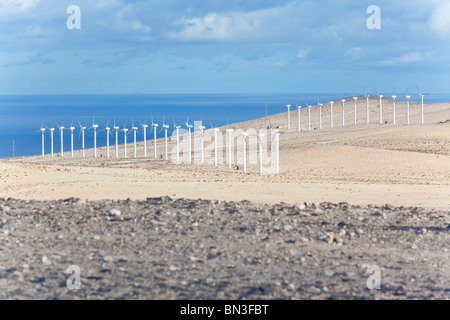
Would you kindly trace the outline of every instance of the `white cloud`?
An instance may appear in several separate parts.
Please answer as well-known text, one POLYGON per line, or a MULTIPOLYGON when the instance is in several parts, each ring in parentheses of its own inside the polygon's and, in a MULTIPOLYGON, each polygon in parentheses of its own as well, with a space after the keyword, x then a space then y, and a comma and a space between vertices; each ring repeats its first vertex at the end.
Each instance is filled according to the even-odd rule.
POLYGON ((2 0, 0 3, 0 14, 11 14, 26 11, 36 6, 40 1, 41 0, 2 0))
POLYGON ((311 49, 312 48, 308 48, 306 49, 302 49, 298 52, 296 57, 298 58, 296 59, 305 59, 308 55, 311 49))
POLYGON ((350 49, 344 54, 349 57, 350 57, 351 60, 357 60, 361 59, 363 55, 362 50, 360 47, 355 47, 350 49))
POLYGON ((391 66, 396 65, 402 65, 420 62, 430 57, 430 53, 424 54, 423 54, 419 52, 411 52, 398 57, 396 57, 386 60, 380 62, 381 65, 391 66))
POLYGON ((264 38, 275 32, 282 30, 287 31, 294 27, 292 23, 299 19, 295 14, 297 5, 294 1, 286 5, 248 12, 231 12, 219 14, 214 12, 210 13, 203 17, 183 18, 178 20, 175 25, 180 26, 180 30, 169 32, 169 38, 176 40, 187 42, 194 41, 232 41, 247 40, 253 38, 264 38))
POLYGON ((429 20, 429 24, 432 30, 443 36, 450 35, 450 2, 445 1, 447 2, 438 4, 434 11, 429 20))

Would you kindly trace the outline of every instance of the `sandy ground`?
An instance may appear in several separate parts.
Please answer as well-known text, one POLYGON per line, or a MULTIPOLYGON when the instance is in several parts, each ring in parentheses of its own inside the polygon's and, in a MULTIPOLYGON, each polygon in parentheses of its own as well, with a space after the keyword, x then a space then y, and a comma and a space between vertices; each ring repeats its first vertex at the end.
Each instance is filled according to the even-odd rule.
MULTIPOLYGON (((98 148, 98 158, 92 158, 92 150, 86 150, 86 158, 81 158, 81 151, 75 151, 73 159, 67 151, 62 159, 58 153, 53 159, 48 155, 0 160, 0 197, 25 199, 50 200, 74 197, 91 200, 112 199, 125 199, 142 200, 148 197, 167 196, 178 198, 211 199, 235 201, 248 200, 259 203, 339 202, 344 201, 356 205, 383 205, 387 203, 398 206, 415 206, 427 208, 450 209, 450 121, 450 103, 425 104, 425 125, 420 125, 420 106, 417 102, 411 103, 411 125, 406 126, 406 102, 397 102, 397 125, 393 125, 392 99, 383 99, 383 120, 388 123, 379 124, 378 99, 371 98, 370 124, 366 124, 366 100, 361 96, 357 106, 358 124, 353 124, 353 101, 347 101, 345 107, 345 127, 342 126, 342 103, 336 102, 334 106, 334 127, 330 129, 330 109, 328 103, 324 105, 322 114, 323 128, 319 130, 319 107, 313 107, 311 111, 312 125, 308 132, 308 110, 301 109, 301 132, 298 132, 297 110, 291 111, 291 129, 287 130, 287 112, 231 126, 236 129, 265 128, 269 120, 274 127, 279 127, 283 133, 280 137, 280 175, 259 174, 256 156, 248 166, 248 173, 242 173, 242 161, 234 156, 232 170, 222 163, 216 168, 212 163, 199 165, 199 133, 193 134, 195 158, 193 164, 178 164, 161 159, 164 149, 164 139, 159 139, 157 148, 158 160, 153 159, 153 141, 147 141, 147 158, 143 158, 143 142, 138 142, 137 159, 133 159, 133 143, 128 144, 127 159, 123 159, 123 146, 119 146, 119 159, 114 159, 114 147, 109 147, 112 158, 106 159, 106 148, 98 148)), ((211 155, 212 146, 211 141, 204 144, 211 155)), ((175 143, 171 138, 168 150, 174 149, 175 143)), ((268 166, 264 165, 263 172, 268 172, 268 166)), ((55 143, 60 140, 55 133, 55 143)), ((180 140, 185 145, 186 138, 180 140)), ((133 140, 130 134, 127 141, 133 140)))

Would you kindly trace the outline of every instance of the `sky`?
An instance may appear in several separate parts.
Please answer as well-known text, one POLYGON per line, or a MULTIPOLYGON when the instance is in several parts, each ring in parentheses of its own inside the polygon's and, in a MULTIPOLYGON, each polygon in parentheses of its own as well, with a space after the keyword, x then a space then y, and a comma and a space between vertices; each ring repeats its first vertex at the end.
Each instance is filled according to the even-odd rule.
POLYGON ((405 92, 408 86, 415 91, 416 84, 425 93, 450 93, 450 0, 383 0, 377 1, 353 0, 288 1, 278 0, 70 0, 0 0, 0 94, 134 94, 213 93, 296 93, 363 92, 364 88, 370 92, 405 92), (66 13, 70 4, 80 7, 80 29, 68 29, 67 22, 73 12, 66 13), (380 29, 369 29, 367 20, 373 15, 366 10, 373 4, 380 8, 380 29))

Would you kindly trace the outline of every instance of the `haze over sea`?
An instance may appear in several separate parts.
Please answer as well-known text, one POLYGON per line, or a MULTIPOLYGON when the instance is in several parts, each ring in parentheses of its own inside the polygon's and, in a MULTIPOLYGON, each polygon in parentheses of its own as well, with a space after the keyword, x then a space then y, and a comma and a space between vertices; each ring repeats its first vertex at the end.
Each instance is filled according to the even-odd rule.
MULTIPOLYGON (((81 149, 78 120, 86 127, 91 128, 95 112, 95 121, 101 131, 108 123, 111 128, 115 123, 121 128, 125 126, 131 130, 133 118, 135 126, 139 127, 138 141, 143 140, 140 121, 151 125, 151 116, 159 124, 158 133, 159 138, 164 136, 164 131, 160 131, 164 116, 165 124, 170 125, 169 136, 173 130, 173 121, 184 128, 185 122, 189 117, 189 123, 203 119, 203 125, 210 129, 210 121, 214 127, 262 117, 266 114, 265 101, 267 96, 267 115, 274 114, 286 111, 286 104, 296 105, 301 104, 303 108, 307 104, 316 105, 319 96, 322 103, 328 100, 342 98, 344 93, 312 94, 188 94, 145 95, 141 94, 125 95, 10 95, 0 96, 0 158, 16 156, 36 155, 41 153, 41 133, 37 132, 43 123, 45 127, 54 127, 54 152, 60 152, 60 138, 57 124, 69 127, 72 122, 75 127, 74 150, 81 149)), ((450 94, 433 94, 426 97, 426 102, 450 101, 450 94)), ((93 130, 87 130, 85 138, 86 148, 93 148, 93 130)), ((70 150, 70 131, 66 130, 64 134, 64 150, 70 150)), ((100 132, 97 137, 98 146, 106 146, 106 132, 100 132)), ((48 129, 45 133, 45 152, 50 154, 50 134, 48 129)), ((147 139, 153 138, 153 134, 148 128, 147 139)), ((412 95, 413 103, 417 103, 419 96, 412 95)), ((123 132, 119 137, 119 143, 123 143, 123 132)), ((130 135, 128 142, 133 141, 130 135)))

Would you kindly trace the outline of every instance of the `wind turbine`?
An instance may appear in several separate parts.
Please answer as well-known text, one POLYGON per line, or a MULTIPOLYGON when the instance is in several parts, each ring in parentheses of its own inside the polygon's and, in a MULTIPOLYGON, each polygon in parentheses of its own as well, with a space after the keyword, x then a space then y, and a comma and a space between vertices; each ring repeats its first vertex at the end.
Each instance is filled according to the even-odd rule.
POLYGON ((353 92, 354 108, 354 123, 356 126, 357 122, 357 103, 358 97, 355 97, 355 89, 353 92))
POLYGON ((55 129, 56 128, 48 128, 48 127, 46 128, 50 131, 51 139, 51 156, 53 159, 54 155, 54 141, 53 136, 55 129))
POLYGON ((243 140, 243 172, 245 173, 247 172, 246 163, 246 155, 247 143, 246 138, 248 137, 248 133, 247 132, 243 132, 242 134, 243 140))
POLYGON ((291 105, 289 104, 286 105, 286 106, 288 110, 288 130, 290 130, 290 109, 291 105))
POLYGON ((98 157, 97 156, 97 132, 98 124, 95 124, 95 114, 94 112, 93 123, 90 129, 94 129, 94 158, 98 157))
POLYGON ((231 168, 232 164, 232 153, 231 142, 232 134, 234 131, 234 129, 226 129, 227 139, 227 146, 228 164, 228 168, 232 169, 231 168))
POLYGON ((78 123, 80 127, 80 134, 82 137, 82 156, 84 159, 85 155, 85 133, 86 127, 81 125, 80 121, 77 118, 78 123))
POLYGON ((410 123, 410 103, 409 99, 411 98, 408 94, 409 88, 408 86, 407 91, 405 97, 407 100, 407 125, 411 124, 410 123))
POLYGON ((191 130, 193 127, 193 125, 189 125, 189 117, 188 117, 186 122, 185 123, 186 127, 188 130, 188 162, 190 163, 192 162, 191 147, 191 130))
POLYGON ((206 128, 205 126, 201 125, 197 128, 201 131, 201 164, 204 164, 204 131, 206 128))
POLYGON ((280 133, 278 130, 275 134, 276 148, 276 174, 279 174, 279 139, 280 133))
POLYGON ((57 123, 55 124, 59 127, 60 133, 61 149, 61 157, 63 157, 64 148, 63 141, 63 132, 65 129, 65 128, 62 124, 60 127, 57 123))
POLYGON ((296 105, 298 112, 298 132, 301 132, 301 105, 296 105))
POLYGON ((128 131, 129 131, 126 127, 126 121, 124 127, 122 130, 119 130, 124 132, 124 158, 127 158, 127 139, 128 131))
POLYGON ((422 94, 417 85, 416 87, 418 92, 420 96, 421 102, 421 116, 422 126, 424 123, 424 97, 428 95, 429 94, 422 94))
POLYGON ((110 132, 111 128, 109 126, 109 119, 107 123, 107 124, 105 128, 106 129, 104 129, 99 132, 106 131, 107 131, 107 140, 106 155, 108 159, 110 157, 110 153, 109 150, 110 144, 109 135, 111 134, 110 132))
POLYGON ((148 127, 149 126, 145 123, 140 122, 141 126, 143 130, 142 132, 143 132, 144 144, 143 155, 145 159, 146 157, 147 146, 146 143, 146 132, 148 127))
POLYGON ((262 148, 262 139, 264 136, 264 134, 260 132, 257 134, 259 145, 259 173, 261 174, 263 173, 263 169, 262 148))
POLYGON ((394 95, 395 89, 395 87, 392 94, 393 102, 393 124, 396 125, 396 99, 397 97, 398 96, 394 95))
POLYGON ((113 129, 115 132, 115 158, 118 158, 118 133, 120 129, 120 127, 116 126, 115 119, 114 120, 114 125, 113 129))
POLYGON ((43 123, 42 121, 41 128, 42 129, 35 131, 37 132, 41 132, 42 134, 42 157, 44 157, 45 153, 45 132, 46 130, 43 125, 43 123))
POLYGON ((132 127, 131 131, 133 131, 134 137, 134 150, 133 157, 136 158, 137 156, 137 132, 138 128, 134 126, 134 120, 132 117, 132 127))
POLYGON ((364 91, 366 99, 366 124, 369 124, 370 120, 369 119, 370 115, 368 114, 370 113, 369 110, 369 101, 370 95, 368 95, 364 87, 364 91))
POLYGON ((320 103, 320 98, 318 97, 319 113, 319 129, 322 129, 322 112, 323 104, 320 103))
POLYGON ((330 128, 333 128, 334 124, 333 126, 333 104, 335 103, 334 101, 330 101, 330 128))
POLYGON ((379 114, 379 122, 381 125, 383 120, 382 111, 382 100, 384 96, 382 95, 384 94, 379 94, 378 93, 375 89, 377 96, 378 94, 379 99, 380 99, 379 114))
POLYGON ((160 131, 165 130, 165 160, 168 160, 168 155, 167 140, 169 125, 165 125, 164 113, 163 116, 163 126, 162 126, 160 131))
POLYGON ((308 108, 308 131, 311 131, 311 110, 312 106, 305 102, 308 108))
POLYGON ((154 123, 153 119, 153 115, 151 115, 152 123, 152 125, 151 125, 154 132, 154 158, 157 159, 157 128, 159 125, 154 123))
POLYGON ((345 104, 346 100, 345 99, 341 99, 342 105, 342 125, 344 128, 345 124, 345 104))
POLYGON ((179 160, 179 130, 181 127, 182 126, 177 126, 173 116, 174 130, 176 130, 176 161, 178 164, 179 160))
POLYGON ((211 128, 213 129, 214 133, 214 166, 218 166, 217 148, 217 133, 219 130, 219 129, 214 127, 210 121, 211 128))
POLYGON ((74 156, 74 133, 75 127, 73 125, 73 119, 71 125, 69 129, 71 132, 71 158, 75 157, 74 156))

